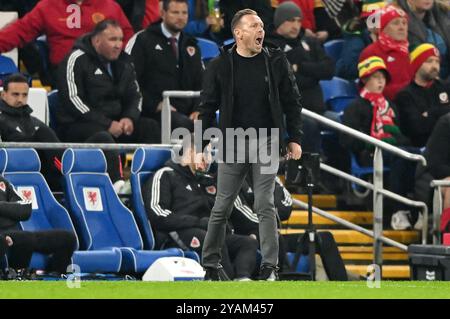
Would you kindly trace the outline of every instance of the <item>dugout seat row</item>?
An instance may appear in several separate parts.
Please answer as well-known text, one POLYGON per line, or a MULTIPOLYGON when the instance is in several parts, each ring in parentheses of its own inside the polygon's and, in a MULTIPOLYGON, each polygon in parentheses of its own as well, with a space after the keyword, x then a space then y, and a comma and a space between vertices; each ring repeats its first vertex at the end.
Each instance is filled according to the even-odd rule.
MULTIPOLYGON (((22 196, 31 200, 33 204, 33 211, 30 219, 20 223, 22 230, 33 230, 64 229, 76 233, 79 247, 73 256, 73 263, 79 266, 82 273, 113 273, 142 274, 155 261, 160 257, 183 256, 198 260, 198 255, 193 252, 184 252, 180 249, 154 250, 154 240, 152 230, 145 213, 141 190, 141 186, 154 170, 159 169, 170 155, 170 149, 138 149, 133 160, 132 184, 134 213, 124 206, 114 191, 111 181, 106 172, 106 160, 102 151, 95 149, 67 149, 63 156, 62 167, 66 204, 68 210, 55 199, 40 171, 40 162, 37 152, 33 149, 0 149, 0 171, 16 188, 22 196)), ((34 254, 30 266, 35 269, 46 269, 47 257, 40 254, 34 254)))

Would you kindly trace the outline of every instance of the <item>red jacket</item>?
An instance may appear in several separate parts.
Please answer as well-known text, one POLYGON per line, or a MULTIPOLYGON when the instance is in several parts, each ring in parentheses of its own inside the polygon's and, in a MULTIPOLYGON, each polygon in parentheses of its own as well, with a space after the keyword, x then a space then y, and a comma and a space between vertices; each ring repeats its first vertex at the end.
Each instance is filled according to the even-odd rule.
POLYGON ((279 2, 280 4, 287 1, 291 1, 298 5, 300 8, 302 12, 303 16, 302 24, 302 28, 307 29, 314 31, 316 30, 316 27, 314 13, 314 0, 280 0, 279 2))
POLYGON ((160 0, 146 0, 145 7, 145 12, 143 20, 142 27, 144 29, 148 27, 149 25, 154 23, 160 20, 159 1, 160 0))
POLYGON ((402 53, 398 51, 394 51, 382 46, 379 41, 375 41, 363 50, 359 58, 359 62, 371 56, 377 56, 383 59, 390 74, 391 80, 386 86, 383 93, 386 98, 393 100, 398 92, 405 87, 408 86, 412 79, 409 55, 402 53))
POLYGON ((0 52, 6 52, 11 50, 16 47, 21 47, 30 42, 42 34, 46 35, 49 47, 49 58, 52 65, 58 65, 72 48, 76 39, 86 33, 92 31, 96 23, 106 18, 116 19, 123 28, 124 36, 124 46, 133 34, 133 30, 130 24, 119 5, 113 0, 84 0, 80 6, 81 15, 80 22, 80 27, 71 27, 70 22, 76 22, 74 11, 67 7, 76 3, 76 0, 41 0, 28 14, 4 28, 0 30, 0 52))

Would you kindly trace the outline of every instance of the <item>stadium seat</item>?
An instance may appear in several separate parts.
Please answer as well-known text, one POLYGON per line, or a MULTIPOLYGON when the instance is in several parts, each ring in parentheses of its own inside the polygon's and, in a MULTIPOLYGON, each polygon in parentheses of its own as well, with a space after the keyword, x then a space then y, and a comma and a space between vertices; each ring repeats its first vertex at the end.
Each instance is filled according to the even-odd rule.
POLYGON ((218 56, 220 52, 219 49, 218 45, 214 42, 210 40, 201 38, 197 38, 198 44, 199 48, 200 46, 202 61, 206 62, 218 56))
POLYGON ((233 38, 229 38, 231 39, 228 39, 223 42, 223 46, 229 46, 227 45, 233 44, 235 43, 235 39, 233 38))
MULTIPOLYGON (((167 148, 154 147, 152 148, 140 148, 135 151, 132 162, 130 182, 131 180, 132 194, 132 203, 134 210, 133 212, 144 242, 144 248, 150 250, 154 249, 155 242, 151 225, 146 213, 142 193, 142 187, 149 177, 151 177, 155 171, 162 167, 166 161, 170 158, 171 150, 167 148)), ((184 251, 185 257, 193 259, 200 262, 198 254, 193 251, 184 251)))
POLYGON ((106 160, 102 151, 97 149, 67 149, 63 155, 62 164, 62 169, 64 177, 66 201, 79 236, 81 247, 87 250, 94 251, 117 246, 121 251, 123 256, 121 272, 126 273, 134 273, 141 274, 145 272, 154 261, 161 257, 180 257, 184 256, 180 249, 172 249, 160 251, 143 250, 144 244, 132 212, 124 206, 115 192, 111 181, 106 172, 106 160))
MULTIPOLYGON (((373 166, 361 166, 358 162, 355 155, 352 152, 351 157, 351 175, 352 175, 358 178, 364 178, 362 177, 367 176, 371 177, 373 174, 373 166)), ((365 188, 360 186, 355 183, 352 183, 352 187, 356 195, 357 194, 361 194, 364 196, 368 194, 370 192, 365 188)), ((388 166, 384 166, 383 170, 384 172, 388 172, 390 170, 388 166)))
MULTIPOLYGON (((40 172, 40 161, 37 152, 33 149, 3 149, 0 149, 0 169, 5 178, 9 180, 17 190, 22 197, 32 200, 32 214, 29 220, 19 223, 22 229, 28 231, 35 231, 55 229, 64 229, 72 232, 76 235, 74 227, 67 211, 54 197, 43 176, 40 172)), ((95 273, 99 272, 110 273, 114 273, 119 272, 121 264, 121 253, 119 249, 107 249, 96 251, 75 251, 72 258, 72 263, 78 265, 82 273, 95 273)), ((34 269, 46 269, 47 257, 41 254, 35 253, 32 258, 30 267, 34 269)))
POLYGON ((342 115, 343 111, 349 104, 353 100, 357 97, 357 93, 356 86, 348 81, 334 76, 331 80, 323 80, 319 82, 322 89, 323 94, 325 102, 331 110, 338 113, 342 115))
POLYGON ((337 40, 332 40, 325 43, 324 42, 324 47, 325 53, 336 61, 340 58, 340 57, 344 42, 344 40, 340 39, 335 39, 337 40))

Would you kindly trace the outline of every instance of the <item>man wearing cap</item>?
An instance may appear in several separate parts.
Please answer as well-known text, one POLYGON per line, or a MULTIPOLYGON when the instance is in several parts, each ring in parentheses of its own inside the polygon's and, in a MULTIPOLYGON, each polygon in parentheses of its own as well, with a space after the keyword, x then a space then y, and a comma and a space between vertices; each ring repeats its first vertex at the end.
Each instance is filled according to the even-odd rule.
POLYGON ((376 28, 378 29, 378 39, 373 43, 364 49, 359 58, 360 62, 372 56, 378 56, 383 60, 391 76, 391 81, 387 84, 383 93, 388 98, 393 100, 398 92, 403 88, 408 85, 412 78, 410 70, 410 66, 407 35, 408 37, 408 23, 407 16, 404 11, 392 5, 388 5, 379 11, 379 19, 374 19, 376 28))
MULTIPOLYGON (((323 114, 326 110, 322 92, 319 82, 321 80, 328 80, 332 78, 334 74, 334 63, 331 58, 327 56, 318 40, 305 35, 305 31, 302 27, 302 23, 303 15, 301 10, 294 2, 289 1, 281 3, 274 13, 274 32, 268 36, 266 43, 278 47, 285 52, 288 59, 292 66, 298 86, 301 90, 303 102, 306 108, 319 114, 323 114)), ((314 120, 305 118, 303 122, 303 130, 306 138, 303 147, 304 151, 309 152, 320 152, 320 125, 314 120)))
POLYGON ((413 144, 418 147, 424 147, 438 119, 443 115, 450 112, 450 85, 439 79, 440 67, 440 55, 438 49, 431 44, 422 44, 411 52, 411 68, 414 75, 414 79, 408 86, 398 93, 396 100, 402 121, 402 130, 411 140, 413 144))

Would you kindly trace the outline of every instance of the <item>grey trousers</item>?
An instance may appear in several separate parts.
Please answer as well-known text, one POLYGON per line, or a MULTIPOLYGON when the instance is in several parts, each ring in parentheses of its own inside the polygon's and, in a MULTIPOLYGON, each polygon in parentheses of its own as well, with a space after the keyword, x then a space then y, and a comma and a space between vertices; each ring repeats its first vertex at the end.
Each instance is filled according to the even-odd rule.
POLYGON ((278 263, 278 255, 279 245, 278 240, 276 212, 274 204, 274 198, 275 178, 277 173, 279 161, 278 156, 274 157, 270 167, 265 163, 261 163, 260 159, 249 161, 247 155, 247 161, 244 163, 219 163, 218 168, 217 194, 214 206, 212 210, 204 243, 202 254, 202 262, 204 267, 216 268, 220 264, 221 258, 221 248, 225 239, 226 229, 226 225, 232 211, 235 200, 242 186, 242 184, 248 172, 251 171, 253 182, 253 190, 255 199, 253 208, 257 215, 259 220, 260 247, 262 255, 262 266, 276 267, 278 263))

